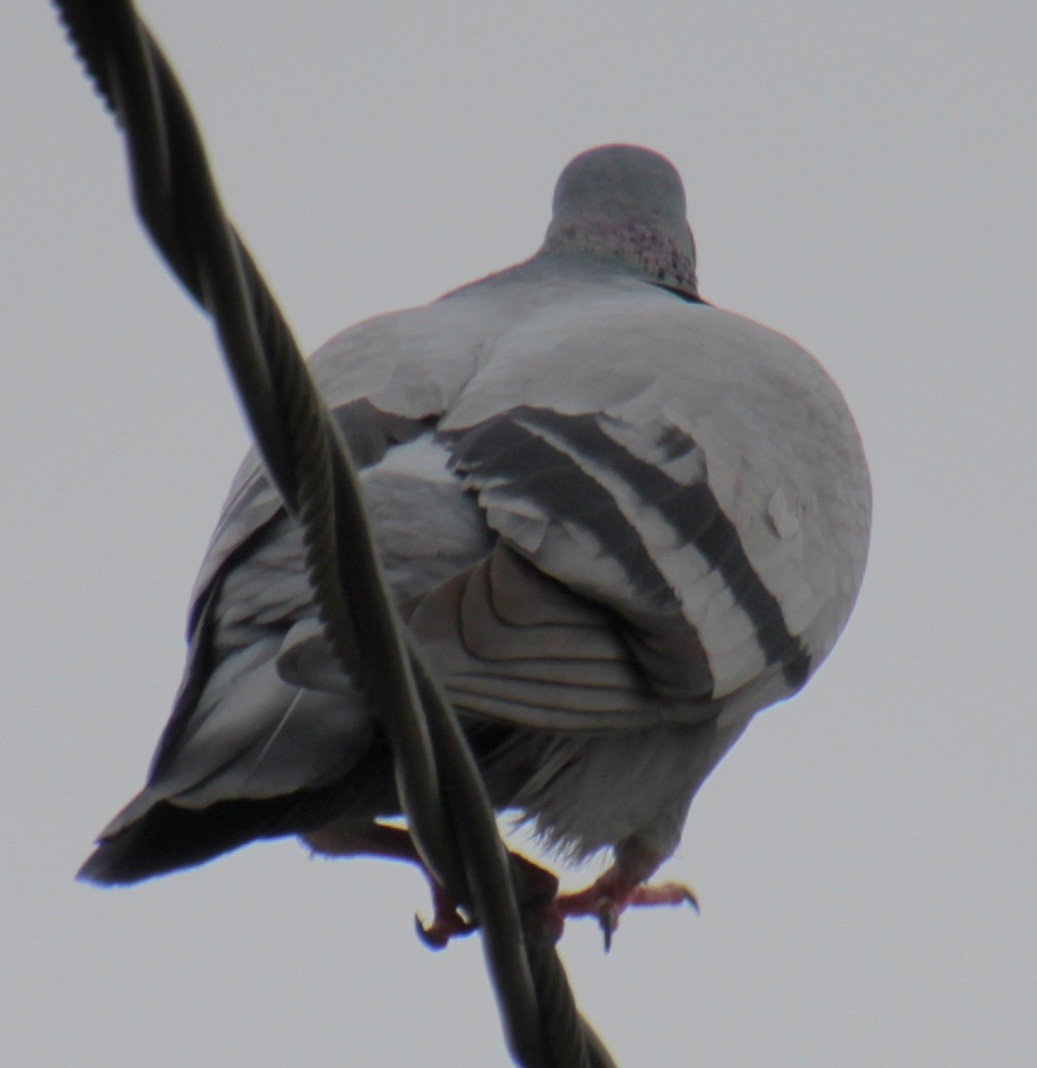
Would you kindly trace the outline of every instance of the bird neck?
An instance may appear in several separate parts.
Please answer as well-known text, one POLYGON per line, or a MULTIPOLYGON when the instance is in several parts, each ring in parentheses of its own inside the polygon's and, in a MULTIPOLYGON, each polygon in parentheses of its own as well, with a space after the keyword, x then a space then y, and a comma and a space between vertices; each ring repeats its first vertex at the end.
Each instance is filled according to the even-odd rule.
POLYGON ((603 262, 619 265, 655 283, 670 285, 692 294, 697 293, 693 239, 686 223, 675 232, 673 227, 659 225, 659 221, 633 218, 618 220, 614 217, 590 215, 556 217, 551 223, 541 252, 552 255, 590 257, 603 262))

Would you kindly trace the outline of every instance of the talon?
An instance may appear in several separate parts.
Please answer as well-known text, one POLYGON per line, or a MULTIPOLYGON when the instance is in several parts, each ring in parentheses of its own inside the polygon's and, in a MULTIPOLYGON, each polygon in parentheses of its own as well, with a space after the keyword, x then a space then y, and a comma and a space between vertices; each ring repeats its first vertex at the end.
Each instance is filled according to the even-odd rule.
POLYGON ((613 934, 618 929, 619 921, 619 910, 613 902, 606 902, 602 904, 599 916, 599 924, 604 934, 604 950, 607 954, 611 948, 613 934))
POLYGON ((438 951, 446 947, 452 938, 468 936, 476 930, 478 926, 476 922, 465 919, 454 909, 451 913, 438 914, 430 924, 426 925, 416 913, 414 919, 416 933, 421 941, 431 950, 438 951))
POLYGON ((436 951, 444 949, 449 940, 449 936, 445 936, 437 930, 437 926, 434 922, 426 926, 417 913, 414 917, 415 932, 427 948, 436 951))

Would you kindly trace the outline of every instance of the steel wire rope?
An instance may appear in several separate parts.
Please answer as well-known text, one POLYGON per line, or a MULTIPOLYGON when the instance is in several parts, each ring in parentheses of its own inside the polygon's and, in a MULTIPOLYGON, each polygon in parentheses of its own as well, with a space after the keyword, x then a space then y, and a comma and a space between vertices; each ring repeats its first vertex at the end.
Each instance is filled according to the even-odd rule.
POLYGON ((452 708, 398 621, 364 516, 356 474, 341 435, 314 386, 287 323, 243 242, 224 215, 190 109, 170 66, 129 0, 54 0, 74 48, 125 137, 138 213, 164 258, 198 304, 211 316, 265 468, 303 530, 309 576, 325 633, 339 661, 380 710, 393 746, 398 792, 416 847, 433 875, 478 919, 509 1049, 521 1065, 608 1068, 615 1064, 597 1035, 579 1015, 564 970, 518 868, 508 860, 483 783, 452 708))

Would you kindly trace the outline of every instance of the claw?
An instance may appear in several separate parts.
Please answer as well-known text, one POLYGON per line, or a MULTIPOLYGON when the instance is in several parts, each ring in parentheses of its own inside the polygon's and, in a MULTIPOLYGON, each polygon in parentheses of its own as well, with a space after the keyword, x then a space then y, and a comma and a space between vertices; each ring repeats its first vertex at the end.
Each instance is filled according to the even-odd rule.
POLYGON ((614 932, 618 929, 619 921, 619 909, 616 908, 615 903, 607 902, 602 906, 599 918, 599 924, 603 932, 604 950, 607 954, 610 951, 614 932))
POLYGON ((434 910, 434 916, 431 924, 425 925, 416 914, 415 925, 418 936, 427 947, 434 950, 439 950, 445 947, 453 937, 466 937, 478 928, 478 923, 465 917, 459 910, 451 895, 435 881, 430 879, 434 910))
POLYGON ((445 947, 448 940, 441 938, 438 933, 434 931, 435 924, 431 924, 426 926, 419 915, 415 913, 414 920, 415 933, 428 949, 439 950, 445 947))
POLYGON ((438 951, 446 947, 451 938, 468 936, 477 929, 478 924, 463 918, 455 909, 451 916, 437 915, 431 923, 426 925, 416 913, 414 920, 416 933, 421 941, 431 950, 438 951))

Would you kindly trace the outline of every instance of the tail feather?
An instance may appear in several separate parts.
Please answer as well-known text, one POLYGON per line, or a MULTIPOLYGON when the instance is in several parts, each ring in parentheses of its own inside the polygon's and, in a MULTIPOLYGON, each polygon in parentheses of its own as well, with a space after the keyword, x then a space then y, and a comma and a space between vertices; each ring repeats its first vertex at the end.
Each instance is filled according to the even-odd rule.
POLYGON ((319 788, 301 789, 270 797, 242 797, 218 801, 199 807, 191 807, 168 798, 155 799, 150 805, 147 789, 130 803, 101 834, 96 848, 77 873, 77 879, 103 886, 128 885, 184 868, 194 867, 254 841, 310 832, 351 809, 360 818, 398 814, 390 751, 384 739, 377 735, 368 749, 345 776, 319 788))
POLYGON ((292 832, 285 824, 286 812, 298 799, 283 797, 260 801, 233 801, 210 806, 203 810, 183 808, 167 802, 159 802, 138 820, 102 840, 77 873, 77 879, 103 886, 127 885, 183 868, 194 867, 242 846, 256 838, 275 837, 292 832))

